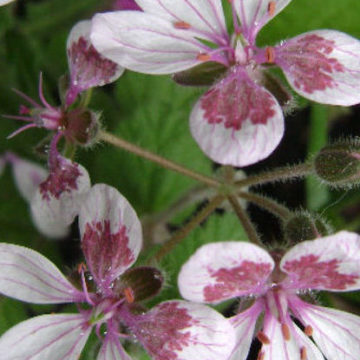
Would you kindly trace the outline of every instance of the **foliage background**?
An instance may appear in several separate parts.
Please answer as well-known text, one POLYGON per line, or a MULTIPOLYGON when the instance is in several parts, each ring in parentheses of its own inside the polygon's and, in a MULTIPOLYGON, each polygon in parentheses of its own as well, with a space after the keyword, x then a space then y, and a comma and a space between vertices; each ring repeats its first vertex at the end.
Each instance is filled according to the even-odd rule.
MULTIPOLYGON (((19 89, 37 100, 39 72, 43 72, 45 84, 45 96, 51 104, 58 104, 57 87, 58 78, 67 71, 65 45, 68 32, 78 20, 90 18, 94 13, 110 9, 110 1, 88 0, 79 1, 67 0, 21 0, 0 8, 0 114, 17 114, 19 105, 22 101, 11 89, 19 89)), ((141 146, 203 173, 210 174, 217 168, 201 152, 189 133, 188 118, 192 105, 205 89, 183 88, 173 83, 169 76, 156 77, 128 72, 114 84, 94 90, 91 108, 102 113, 103 127, 141 146)), ((93 183, 107 183, 119 189, 133 205, 140 216, 150 215, 164 210, 196 185, 194 181, 166 170, 132 155, 99 143, 94 148, 77 152, 76 160, 88 168, 93 183)), ((349 135, 360 136, 359 118, 360 108, 344 109, 314 105, 298 98, 300 108, 288 117, 285 137, 280 146, 269 159, 245 169, 249 173, 303 160, 309 155, 313 154, 331 138, 349 135)), ((27 205, 17 193, 9 166, 0 179, 0 241, 15 243, 33 248, 51 259, 65 272, 81 260, 76 223, 70 237, 60 242, 49 241, 39 234, 32 224, 27 205)), ((359 0, 321 0, 293 0, 289 6, 259 34, 258 44, 272 44, 303 32, 319 28, 330 28, 346 32, 360 39, 359 13, 360 4, 359 0)), ((335 229, 360 230, 360 195, 357 189, 345 193, 329 191, 312 178, 304 182, 263 186, 261 192, 269 194, 293 208, 304 207, 319 211, 328 218, 335 229)), ((207 242, 235 239, 245 241, 246 237, 234 214, 218 211, 200 228, 189 235, 181 245, 159 265, 168 273, 166 288, 156 301, 179 296, 176 287, 176 275, 181 265, 199 245, 207 242)), ((38 158, 32 150, 47 133, 41 129, 31 129, 8 141, 5 137, 19 127, 18 122, 2 118, 0 124, 0 154, 10 150, 23 157, 44 163, 44 159, 38 158)), ((54 307, 25 305, 10 299, 0 298, 0 332, 31 315, 54 311, 54 307)), ((279 228, 270 214, 250 206, 251 214, 266 241, 273 243, 279 238, 279 228)), ((345 298, 324 298, 325 302, 335 301, 338 306, 348 307, 358 303, 360 297, 355 293, 345 298)), ((170 231, 175 229, 203 204, 190 209, 171 221, 170 231)), ((97 344, 94 338, 83 358, 92 360, 97 344)))

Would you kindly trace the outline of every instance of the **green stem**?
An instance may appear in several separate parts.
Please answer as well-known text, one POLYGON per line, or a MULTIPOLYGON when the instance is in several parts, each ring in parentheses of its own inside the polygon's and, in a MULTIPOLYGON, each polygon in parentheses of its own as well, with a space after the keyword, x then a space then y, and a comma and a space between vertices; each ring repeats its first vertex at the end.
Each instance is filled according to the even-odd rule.
POLYGON ((259 237, 254 225, 252 223, 246 212, 241 206, 239 203, 237 198, 233 195, 228 195, 227 197, 234 210, 240 221, 244 229, 247 234, 250 241, 256 244, 261 247, 264 247, 259 237))
POLYGON ((244 179, 235 182, 237 187, 245 187, 254 186, 270 182, 282 181, 290 179, 299 178, 304 177, 312 173, 313 169, 312 163, 308 162, 292 166, 287 166, 279 168, 269 171, 263 172, 259 174, 252 175, 244 179))
POLYGON ((252 203, 262 208, 279 217, 280 219, 285 220, 289 218, 292 214, 292 212, 286 207, 280 204, 274 200, 264 196, 251 192, 239 192, 238 195, 239 197, 252 203))
POLYGON ((179 173, 185 176, 192 178, 209 186, 214 187, 219 187, 223 184, 217 180, 213 178, 186 168, 174 162, 148 151, 125 140, 103 131, 101 131, 99 135, 100 140, 102 140, 115 146, 121 148, 153 162, 154 162, 163 167, 179 173))
POLYGON ((173 237, 160 248, 158 252, 154 256, 155 261, 159 261, 166 255, 174 249, 181 241, 183 239, 195 228, 203 221, 224 201, 225 197, 222 195, 218 195, 211 199, 209 203, 197 214, 183 227, 175 233, 173 237))

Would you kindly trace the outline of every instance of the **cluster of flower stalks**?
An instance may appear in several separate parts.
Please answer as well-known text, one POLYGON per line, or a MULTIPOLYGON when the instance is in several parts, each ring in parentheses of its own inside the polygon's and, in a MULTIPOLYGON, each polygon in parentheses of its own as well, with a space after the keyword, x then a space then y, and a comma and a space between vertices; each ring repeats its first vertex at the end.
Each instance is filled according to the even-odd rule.
MULTIPOLYGON (((247 176, 239 168, 256 163, 270 155, 281 141, 284 131, 284 112, 294 111, 294 91, 309 100, 325 104, 348 106, 360 103, 360 41, 339 31, 315 30, 285 40, 274 46, 258 47, 255 40, 259 31, 289 4, 291 0, 139 0, 116 0, 108 12, 95 14, 92 19, 79 22, 72 29, 67 39, 68 76, 60 81, 60 106, 51 106, 44 95, 42 74, 39 81, 39 100, 35 100, 16 89, 23 101, 19 114, 5 117, 26 123, 7 137, 24 136, 23 130, 43 128, 48 132, 47 168, 24 159, 9 151, 0 155, 0 171, 11 166, 17 188, 30 206, 32 219, 37 230, 48 239, 64 239, 77 218, 83 261, 67 276, 41 254, 29 248, 7 243, 0 243, 0 292, 5 296, 33 304, 74 304, 75 313, 52 313, 33 317, 10 328, 0 338, 0 360, 79 360, 88 341, 96 342, 93 360, 119 360, 142 359, 147 355, 156 360, 245 360, 250 356, 259 360, 360 360, 360 316, 321 305, 314 294, 319 291, 340 292, 360 290, 360 235, 347 231, 334 232, 321 217, 304 210, 291 211, 283 205, 252 190, 258 185, 315 176, 326 186, 346 189, 358 184, 360 177, 360 140, 342 139, 325 147, 305 163, 270 170, 247 176), (189 116, 191 135, 204 154, 219 165, 219 171, 213 177, 184 167, 105 131, 97 113, 89 108, 91 89, 117 81, 126 70, 155 75, 170 74, 178 84, 190 86, 208 86, 208 90, 195 103, 189 116), (119 190, 105 184, 92 185, 87 169, 73 160, 77 148, 89 147, 100 142, 108 143, 197 181, 200 185, 182 205, 202 202, 202 207, 177 231, 171 232, 138 259, 143 246, 142 225, 135 211, 119 190), (197 249, 183 265, 178 275, 177 284, 181 298, 155 301, 167 285, 167 274, 160 264, 164 256, 176 250, 176 246, 218 208, 235 213, 247 236, 243 241, 210 241, 197 249), (284 242, 268 249, 245 209, 250 202, 280 218, 284 242), (273 74, 275 66, 282 70, 284 79, 273 74), (227 306, 213 306, 227 301, 227 306)), ((168 212, 167 220, 183 207, 176 203, 168 212)), ((152 227, 163 224, 154 217, 152 227)), ((0 6, 11 1, 0 0, 0 6)), ((100 146, 91 151, 103 151, 100 146)))

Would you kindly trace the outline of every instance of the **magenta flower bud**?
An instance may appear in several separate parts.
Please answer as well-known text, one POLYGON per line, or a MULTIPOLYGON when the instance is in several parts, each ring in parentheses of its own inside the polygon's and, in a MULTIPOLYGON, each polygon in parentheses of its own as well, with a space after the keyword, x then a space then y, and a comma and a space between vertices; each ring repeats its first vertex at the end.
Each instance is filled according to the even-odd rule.
POLYGON ((341 140, 333 144, 331 144, 323 148, 316 156, 314 160, 314 167, 316 175, 324 182, 331 186, 349 188, 360 183, 360 143, 359 139, 352 138, 354 139, 341 140))

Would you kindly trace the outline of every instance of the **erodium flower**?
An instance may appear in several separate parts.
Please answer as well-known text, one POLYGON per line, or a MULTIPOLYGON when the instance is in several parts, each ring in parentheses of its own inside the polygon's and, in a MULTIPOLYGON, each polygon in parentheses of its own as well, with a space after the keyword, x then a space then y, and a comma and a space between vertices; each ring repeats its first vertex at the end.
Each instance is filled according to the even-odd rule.
POLYGON ((142 306, 141 301, 154 295, 160 290, 163 280, 160 270, 150 267, 139 267, 130 269, 139 254, 142 244, 141 226, 136 214, 128 202, 115 189, 105 185, 95 185, 80 210, 79 221, 81 244, 89 272, 87 277, 85 265, 79 267, 82 289, 78 289, 47 259, 35 251, 19 246, 0 243, 0 293, 27 302, 42 304, 75 303, 79 309, 79 314, 53 314, 39 316, 21 323, 7 331, 0 339, 0 358, 4 360, 22 359, 27 360, 77 360, 93 328, 102 342, 97 360, 130 360, 130 356, 125 352, 122 343, 126 340, 134 340, 142 344, 151 356, 157 360, 193 360, 199 356, 203 359, 214 360, 227 359, 235 343, 233 329, 229 322, 215 311, 203 305, 182 301, 169 301, 161 303, 148 311, 142 306))
POLYGON ((338 31, 326 30, 312 31, 284 41, 275 46, 260 48, 255 44, 256 37, 261 28, 288 5, 291 0, 230 0, 233 16, 234 34, 228 33, 221 0, 137 0, 143 11, 110 12, 96 15, 93 20, 91 39, 95 47, 101 54, 128 69, 149 74, 169 74, 194 69, 185 76, 189 77, 197 72, 205 75, 213 68, 223 67, 225 72, 200 99, 195 105, 190 116, 191 132, 201 148, 208 156, 219 163, 240 166, 249 165, 267 157, 276 147, 283 136, 284 121, 281 107, 271 90, 282 87, 267 71, 272 64, 281 67, 293 89, 306 98, 322 103, 349 106, 360 102, 360 41, 338 31))
POLYGON ((284 254, 274 253, 270 254, 258 246, 242 242, 228 242, 208 244, 200 248, 183 267, 179 275, 179 288, 183 297, 193 301, 209 303, 216 303, 236 297, 245 297, 252 300, 252 305, 234 316, 230 320, 236 330, 237 343, 230 360, 246 360, 255 331, 255 326, 261 315, 262 323, 260 331, 256 334, 262 345, 258 358, 260 360, 345 360, 356 360, 360 358, 360 317, 342 311, 323 307, 305 301, 301 298, 312 290, 343 291, 360 290, 360 235, 344 231, 336 234, 311 241, 306 241, 298 244, 284 254))

